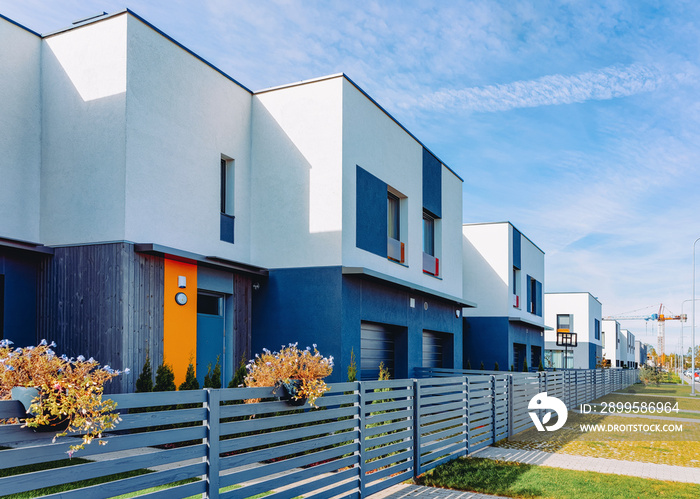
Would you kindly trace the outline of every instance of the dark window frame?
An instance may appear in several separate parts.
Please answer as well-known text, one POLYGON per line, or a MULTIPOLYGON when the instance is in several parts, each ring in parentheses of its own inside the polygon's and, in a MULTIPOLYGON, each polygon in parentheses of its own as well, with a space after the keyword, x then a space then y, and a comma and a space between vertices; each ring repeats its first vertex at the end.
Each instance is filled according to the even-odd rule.
POLYGON ((400 241, 401 240, 400 207, 400 198, 392 193, 387 191, 387 237, 400 241), (394 209, 391 209, 393 205, 394 209))
POLYGON ((435 218, 425 211, 423 213, 423 252, 431 256, 435 257, 435 218))

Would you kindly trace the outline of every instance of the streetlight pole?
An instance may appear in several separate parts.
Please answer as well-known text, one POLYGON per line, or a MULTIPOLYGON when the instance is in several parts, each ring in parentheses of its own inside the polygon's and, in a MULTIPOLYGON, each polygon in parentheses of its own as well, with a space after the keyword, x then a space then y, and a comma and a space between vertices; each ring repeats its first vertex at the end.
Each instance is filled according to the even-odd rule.
MULTIPOLYGON (((681 385, 684 381, 683 379, 684 363, 684 352, 683 345, 684 337, 683 339, 684 333, 684 327, 683 325, 685 321, 682 318, 680 322, 681 324, 681 341, 680 345, 681 351, 681 385)), ((681 318, 684 314, 683 312, 684 308, 684 305, 686 302, 697 301, 692 299, 687 299, 682 302, 681 309, 681 318)), ((691 352, 691 356, 694 355, 694 352, 691 352)), ((690 376, 694 378, 694 373, 690 376)))
POLYGON ((696 320, 695 309, 695 285, 696 287, 695 278, 695 251, 696 243, 700 241, 700 237, 694 241, 693 246, 693 260, 692 276, 693 280, 692 287, 692 331, 692 341, 691 358, 692 362, 691 364, 692 368, 691 379, 691 396, 695 396, 695 349, 695 324, 696 320))

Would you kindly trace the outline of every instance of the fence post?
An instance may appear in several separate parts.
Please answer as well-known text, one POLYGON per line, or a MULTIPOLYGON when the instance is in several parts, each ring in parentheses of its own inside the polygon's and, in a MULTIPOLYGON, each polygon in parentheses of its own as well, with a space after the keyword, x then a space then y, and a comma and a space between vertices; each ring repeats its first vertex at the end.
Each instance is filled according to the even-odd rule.
POLYGON ((513 386, 513 374, 508 374, 507 392, 508 402, 508 435, 509 437, 513 436, 513 395, 514 391, 513 386))
POLYGON ((497 436, 497 408, 496 404, 497 400, 497 383, 495 375, 491 375, 491 384, 492 406, 492 443, 495 444, 497 436))
POLYGON ((415 379, 413 381, 414 392, 413 405, 413 427, 414 465, 413 475, 414 479, 417 478, 420 473, 421 463, 420 449, 421 445, 420 438, 420 392, 421 380, 415 379))
POLYGON ((206 497, 210 499, 217 499, 219 496, 219 484, 220 464, 219 455, 220 443, 219 439, 220 435, 220 401, 221 397, 220 390, 216 389, 206 389, 207 393, 207 488, 206 497))
POLYGON ((358 381, 359 391, 359 418, 360 448, 359 463, 360 469, 359 473, 360 483, 360 498, 365 497, 365 477, 364 473, 365 469, 364 457, 366 452, 365 449, 366 445, 365 440, 366 431, 365 430, 365 400, 363 383, 358 381))
POLYGON ((466 455, 469 455, 470 449, 469 450, 470 434, 470 415, 469 392, 469 387, 468 376, 464 375, 462 379, 464 394, 464 411, 466 420, 465 437, 465 447, 466 455))

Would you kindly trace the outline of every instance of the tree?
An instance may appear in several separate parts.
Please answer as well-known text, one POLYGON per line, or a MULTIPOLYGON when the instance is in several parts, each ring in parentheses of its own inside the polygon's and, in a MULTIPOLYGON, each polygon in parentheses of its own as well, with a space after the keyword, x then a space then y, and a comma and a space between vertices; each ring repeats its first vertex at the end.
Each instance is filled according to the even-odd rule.
POLYGON ((354 351, 351 347, 350 359, 350 363, 347 370, 348 382, 352 382, 357 381, 357 368, 354 351))
POLYGON ((136 381, 136 387, 136 393, 149 392, 153 391, 153 376, 150 359, 148 352, 147 351, 146 359, 141 373, 136 381))
POLYGON ((219 361, 219 356, 217 356, 216 363, 213 370, 212 369, 211 362, 208 366, 208 371, 205 376, 204 381, 203 388, 210 388, 217 389, 222 387, 221 375, 221 367, 219 361))
POLYGON ((179 390, 198 390, 200 387, 195 375, 195 370, 191 361, 188 366, 184 382, 179 386, 179 390))
POLYGON ((157 370, 156 375, 155 385, 153 391, 159 392, 162 391, 176 391, 176 386, 174 380, 174 373, 171 367, 164 363, 159 366, 157 370))
POLYGON ((247 374, 247 370, 245 361, 245 357, 241 357, 239 365, 233 377, 229 383, 227 388, 235 388, 244 386, 245 378, 247 374))

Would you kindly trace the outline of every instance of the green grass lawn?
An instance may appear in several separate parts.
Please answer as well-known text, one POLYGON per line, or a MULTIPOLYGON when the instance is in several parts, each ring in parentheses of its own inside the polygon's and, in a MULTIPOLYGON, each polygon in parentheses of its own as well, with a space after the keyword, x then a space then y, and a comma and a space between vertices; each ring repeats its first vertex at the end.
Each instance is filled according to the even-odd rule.
POLYGON ((444 464, 420 477, 417 483, 430 486, 520 498, 595 499, 657 499, 661 496, 665 499, 685 499, 700 496, 700 485, 638 478, 634 477, 553 468, 548 467, 475 458, 460 458, 444 464))
MULTIPOLYGON (((621 390, 618 390, 619 393, 634 393, 644 395, 680 396, 686 397, 690 397, 691 388, 688 384, 663 383, 656 385, 651 384, 646 386, 640 383, 638 383, 621 390)), ((696 383, 696 392, 700 397, 700 383, 696 383)))

